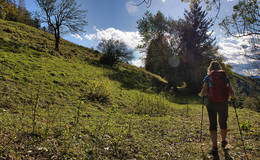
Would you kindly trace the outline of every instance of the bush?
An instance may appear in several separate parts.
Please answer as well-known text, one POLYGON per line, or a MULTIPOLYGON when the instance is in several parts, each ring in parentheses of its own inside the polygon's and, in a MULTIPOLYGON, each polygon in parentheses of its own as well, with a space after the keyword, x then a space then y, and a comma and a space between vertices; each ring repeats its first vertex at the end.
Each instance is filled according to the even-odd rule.
POLYGON ((104 79, 99 79, 97 80, 91 80, 87 82, 87 86, 84 90, 81 98, 86 101, 89 100, 93 102, 108 103, 109 103, 111 99, 110 96, 110 91, 111 85, 109 81, 104 79))
POLYGON ((252 127, 252 125, 250 121, 248 120, 245 121, 240 124, 240 126, 241 130, 246 131, 250 131, 250 130, 252 127))
POLYGON ((100 59, 100 63, 106 65, 113 66, 115 64, 115 60, 113 59, 114 58, 108 55, 104 54, 100 59))
POLYGON ((257 97, 246 97, 244 101, 243 102, 243 107, 248 108, 254 110, 258 112, 260 112, 260 96, 255 96, 257 97))
POLYGON ((126 62, 130 61, 133 57, 133 53, 127 48, 126 44, 117 40, 112 39, 106 40, 104 39, 99 42, 98 47, 103 53, 104 54, 101 58, 100 61, 103 65, 104 64, 112 66, 118 62, 126 62))

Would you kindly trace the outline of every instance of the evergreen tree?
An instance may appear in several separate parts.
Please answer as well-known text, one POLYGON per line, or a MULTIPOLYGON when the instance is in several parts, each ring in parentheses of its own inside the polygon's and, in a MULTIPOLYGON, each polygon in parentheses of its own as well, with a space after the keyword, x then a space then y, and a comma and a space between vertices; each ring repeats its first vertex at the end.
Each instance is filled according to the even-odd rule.
POLYGON ((206 69, 209 61, 216 58, 216 51, 214 48, 214 43, 215 39, 211 38, 210 29, 212 26, 212 19, 207 19, 207 14, 198 3, 193 3, 190 8, 190 11, 185 10, 185 20, 181 22, 179 27, 180 33, 180 42, 182 48, 181 53, 182 60, 184 63, 185 68, 184 69, 186 74, 185 79, 187 86, 195 92, 199 91, 201 87, 203 77, 206 73, 206 69))

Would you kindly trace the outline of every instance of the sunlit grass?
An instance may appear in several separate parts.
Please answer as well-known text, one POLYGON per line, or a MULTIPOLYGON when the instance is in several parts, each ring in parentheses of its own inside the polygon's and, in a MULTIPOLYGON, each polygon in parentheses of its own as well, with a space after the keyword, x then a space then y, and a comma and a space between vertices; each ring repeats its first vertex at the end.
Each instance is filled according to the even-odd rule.
MULTIPOLYGON (((207 110, 204 108, 203 142, 199 143, 200 131, 201 109, 200 98, 193 96, 178 96, 172 93, 160 92, 160 87, 167 83, 160 77, 138 68, 127 64, 120 64, 115 67, 104 66, 98 63, 99 53, 91 49, 81 47, 63 40, 61 47, 61 53, 52 53, 53 37, 46 33, 22 24, 0 20, 0 114, 0 159, 115 159, 178 159, 182 160, 193 159, 211 159, 202 155, 201 144, 205 152, 211 147, 208 132, 207 110)), ((241 123, 245 129, 243 130, 248 152, 254 160, 259 156, 260 117, 258 113, 244 109, 238 109, 241 123)), ((229 138, 232 148, 229 154, 235 159, 244 159, 233 108, 229 108, 229 138)), ((219 153, 223 157, 223 152, 219 153)))

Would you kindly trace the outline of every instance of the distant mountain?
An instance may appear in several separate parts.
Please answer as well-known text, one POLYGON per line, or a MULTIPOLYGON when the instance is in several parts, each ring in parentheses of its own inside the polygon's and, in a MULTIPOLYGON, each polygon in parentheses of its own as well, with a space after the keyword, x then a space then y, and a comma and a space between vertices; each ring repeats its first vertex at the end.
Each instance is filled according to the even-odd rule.
POLYGON ((260 79, 260 75, 256 76, 249 76, 249 78, 254 79, 260 79))

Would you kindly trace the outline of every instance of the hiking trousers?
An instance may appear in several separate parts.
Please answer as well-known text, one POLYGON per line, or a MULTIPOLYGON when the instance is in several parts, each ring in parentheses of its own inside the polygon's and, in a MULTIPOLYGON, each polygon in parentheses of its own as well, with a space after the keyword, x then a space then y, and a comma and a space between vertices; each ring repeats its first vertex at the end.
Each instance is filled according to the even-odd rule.
POLYGON ((207 105, 208 117, 209 117, 210 125, 209 130, 212 131, 217 131, 217 116, 218 114, 218 119, 219 125, 221 129, 227 129, 228 110, 228 102, 211 102, 209 101, 207 105))

